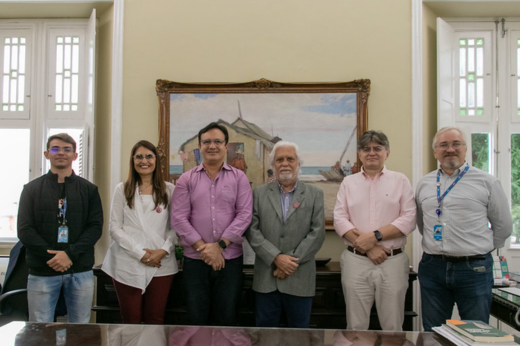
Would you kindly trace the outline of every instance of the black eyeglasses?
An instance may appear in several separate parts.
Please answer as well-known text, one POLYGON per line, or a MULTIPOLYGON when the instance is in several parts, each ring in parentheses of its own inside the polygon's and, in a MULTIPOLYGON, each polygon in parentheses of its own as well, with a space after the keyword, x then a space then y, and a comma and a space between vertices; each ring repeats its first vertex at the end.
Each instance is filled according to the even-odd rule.
POLYGON ((153 154, 147 154, 145 155, 139 154, 135 155, 133 157, 136 162, 140 162, 144 160, 145 158, 148 161, 150 161, 155 159, 155 155, 153 154))

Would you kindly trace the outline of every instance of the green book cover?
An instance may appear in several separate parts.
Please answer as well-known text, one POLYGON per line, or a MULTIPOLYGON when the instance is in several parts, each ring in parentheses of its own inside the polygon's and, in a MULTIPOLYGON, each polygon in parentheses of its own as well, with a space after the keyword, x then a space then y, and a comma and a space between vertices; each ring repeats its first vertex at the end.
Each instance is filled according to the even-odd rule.
POLYGON ((447 320, 446 325, 465 336, 477 342, 487 342, 491 343, 498 342, 514 342, 514 337, 481 321, 459 320, 447 320))

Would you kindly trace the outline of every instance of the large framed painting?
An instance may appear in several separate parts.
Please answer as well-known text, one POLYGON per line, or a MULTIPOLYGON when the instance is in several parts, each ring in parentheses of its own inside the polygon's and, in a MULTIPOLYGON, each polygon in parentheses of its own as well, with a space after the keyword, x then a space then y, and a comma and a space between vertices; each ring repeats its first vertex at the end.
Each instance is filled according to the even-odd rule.
POLYGON ((318 186, 324 191, 327 228, 332 228, 334 203, 340 183, 346 175, 357 172, 360 166, 356 150, 357 138, 367 129, 368 101, 370 90, 370 80, 366 79, 334 83, 283 83, 262 79, 245 83, 182 83, 157 79, 156 88, 159 104, 159 139, 158 150, 165 176, 174 183, 182 173, 200 164, 202 159, 198 144, 198 131, 213 120, 227 127, 229 134, 226 162, 245 172, 253 188, 274 178, 268 157, 275 143, 281 140, 298 143, 303 162, 299 177, 304 182, 318 186))

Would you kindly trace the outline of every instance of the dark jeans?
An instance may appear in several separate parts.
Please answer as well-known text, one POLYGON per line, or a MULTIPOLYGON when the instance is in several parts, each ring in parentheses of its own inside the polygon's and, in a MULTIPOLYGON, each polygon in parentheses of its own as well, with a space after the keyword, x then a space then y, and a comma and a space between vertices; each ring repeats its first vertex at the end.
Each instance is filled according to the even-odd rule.
POLYGON ((282 293, 278 291, 273 292, 265 293, 256 292, 256 299, 255 318, 257 327, 278 327, 279 325, 282 312, 282 307, 286 314, 289 328, 309 328, 313 297, 301 297, 282 293))
POLYGON ((424 253, 419 265, 418 278, 420 283, 423 325, 425 331, 432 331, 432 327, 441 326, 447 319, 451 318, 455 302, 462 320, 479 320, 488 323, 492 298, 493 276, 493 262, 491 254, 487 254, 484 260, 468 261, 453 263, 431 255, 424 253))
POLYGON ((184 257, 183 272, 185 284, 188 323, 194 325, 236 326, 235 320, 237 307, 242 289, 243 269, 243 256, 233 259, 225 260, 225 267, 218 271, 214 271, 210 265, 208 265, 201 260, 184 257))

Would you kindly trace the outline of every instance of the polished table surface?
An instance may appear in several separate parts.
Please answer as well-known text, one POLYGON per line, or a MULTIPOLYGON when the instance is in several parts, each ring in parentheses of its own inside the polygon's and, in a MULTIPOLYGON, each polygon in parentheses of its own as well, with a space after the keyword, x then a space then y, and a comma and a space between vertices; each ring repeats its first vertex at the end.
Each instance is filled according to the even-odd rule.
POLYGON ((413 332, 353 331, 323 329, 300 329, 256 328, 233 328, 182 326, 103 324, 81 324, 12 322, 0 328, 0 342, 1 346, 14 345, 28 346, 33 345, 43 346, 48 345, 67 345, 80 346, 87 345, 156 346, 175 346, 179 345, 206 346, 210 345, 221 346, 252 346, 257 345, 274 346, 278 345, 313 346, 415 346, 454 346, 450 342, 435 333, 413 332))

